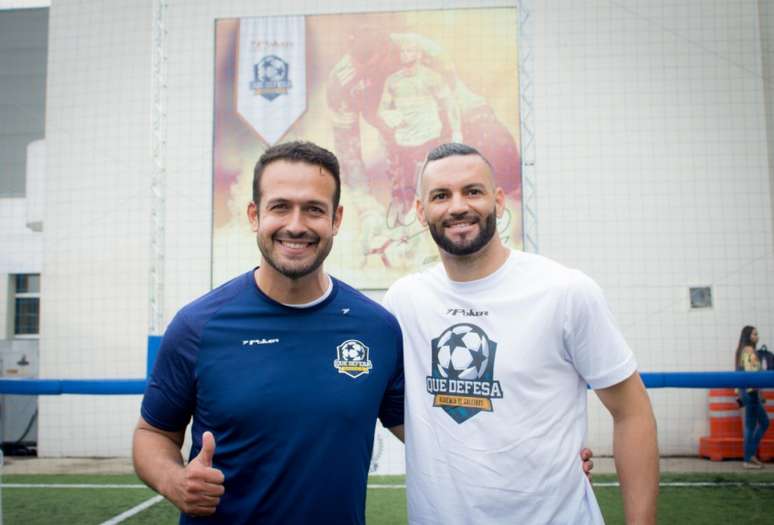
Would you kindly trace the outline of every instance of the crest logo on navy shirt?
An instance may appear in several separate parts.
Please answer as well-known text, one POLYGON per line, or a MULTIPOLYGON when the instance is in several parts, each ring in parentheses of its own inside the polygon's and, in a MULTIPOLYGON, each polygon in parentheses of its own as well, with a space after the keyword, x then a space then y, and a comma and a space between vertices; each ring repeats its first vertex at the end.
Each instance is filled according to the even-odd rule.
POLYGON ((369 349, 365 344, 358 340, 350 339, 337 346, 337 359, 333 361, 333 366, 337 369, 339 373, 355 378, 368 373, 373 366, 369 356, 369 349))
POLYGON ((497 343, 493 341, 477 326, 466 322, 449 327, 437 338, 431 341, 432 363, 431 375, 426 377, 427 392, 434 395, 433 406, 441 408, 458 423, 462 423, 482 411, 493 412, 492 399, 503 397, 500 382, 493 379, 493 374, 497 343))

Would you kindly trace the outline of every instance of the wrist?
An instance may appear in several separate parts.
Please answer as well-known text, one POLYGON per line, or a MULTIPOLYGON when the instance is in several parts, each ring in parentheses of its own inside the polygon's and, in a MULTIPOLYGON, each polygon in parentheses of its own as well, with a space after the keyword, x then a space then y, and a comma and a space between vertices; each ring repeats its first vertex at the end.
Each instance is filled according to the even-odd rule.
POLYGON ((182 476, 184 475, 184 467, 179 464, 175 463, 162 471, 162 475, 156 488, 158 493, 170 501, 176 503, 175 497, 176 491, 176 487, 180 486, 182 476))

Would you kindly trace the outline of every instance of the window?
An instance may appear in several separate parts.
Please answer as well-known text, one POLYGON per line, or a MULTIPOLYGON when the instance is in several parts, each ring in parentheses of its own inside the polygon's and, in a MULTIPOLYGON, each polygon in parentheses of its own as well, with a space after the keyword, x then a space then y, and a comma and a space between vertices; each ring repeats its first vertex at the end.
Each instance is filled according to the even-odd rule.
POLYGON ((711 287, 707 286, 705 287, 690 287, 689 290, 690 305, 692 309, 703 308, 711 308, 713 305, 711 287))
POLYGON ((20 338, 31 337, 35 337, 39 334, 40 288, 40 274, 19 274, 13 276, 14 292, 13 296, 14 304, 14 337, 20 338))

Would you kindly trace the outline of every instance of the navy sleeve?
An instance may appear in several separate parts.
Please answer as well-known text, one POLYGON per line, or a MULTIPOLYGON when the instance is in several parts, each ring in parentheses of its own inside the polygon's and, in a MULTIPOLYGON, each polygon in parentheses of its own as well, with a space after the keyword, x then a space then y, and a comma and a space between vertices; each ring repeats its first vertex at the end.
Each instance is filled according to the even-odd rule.
POLYGON ((185 309, 177 314, 168 327, 162 341, 154 368, 146 386, 140 414, 150 424, 164 431, 178 431, 184 429, 188 423, 194 410, 196 397, 195 379, 195 367, 199 341, 198 335, 194 332, 185 318, 185 309))
POLYGON ((393 325, 393 340, 392 344, 395 345, 395 352, 396 358, 394 371, 385 391, 380 407, 379 414, 379 418, 385 428, 389 428, 404 424, 404 384, 403 353, 402 334, 398 324, 390 313, 390 320, 393 325))

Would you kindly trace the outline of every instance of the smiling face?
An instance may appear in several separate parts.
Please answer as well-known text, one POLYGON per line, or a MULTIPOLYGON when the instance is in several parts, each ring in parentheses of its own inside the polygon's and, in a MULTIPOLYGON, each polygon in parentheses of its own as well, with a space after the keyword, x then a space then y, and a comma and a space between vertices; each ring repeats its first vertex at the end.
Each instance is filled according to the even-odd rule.
POLYGON ((332 246, 333 238, 338 231, 342 216, 342 207, 334 208, 333 202, 336 185, 332 174, 322 167, 300 161, 277 160, 264 167, 260 182, 260 203, 251 202, 247 210, 253 231, 257 234, 257 243, 266 265, 280 276, 296 280, 319 271, 332 246))
POLYGON ((430 162, 426 166, 421 179, 421 198, 417 204, 417 213, 423 224, 427 225, 434 240, 442 251, 453 256, 467 256, 477 253, 492 242, 496 232, 496 219, 502 214, 504 203, 504 194, 501 188, 495 188, 492 174, 488 165, 479 155, 454 155, 430 162))

